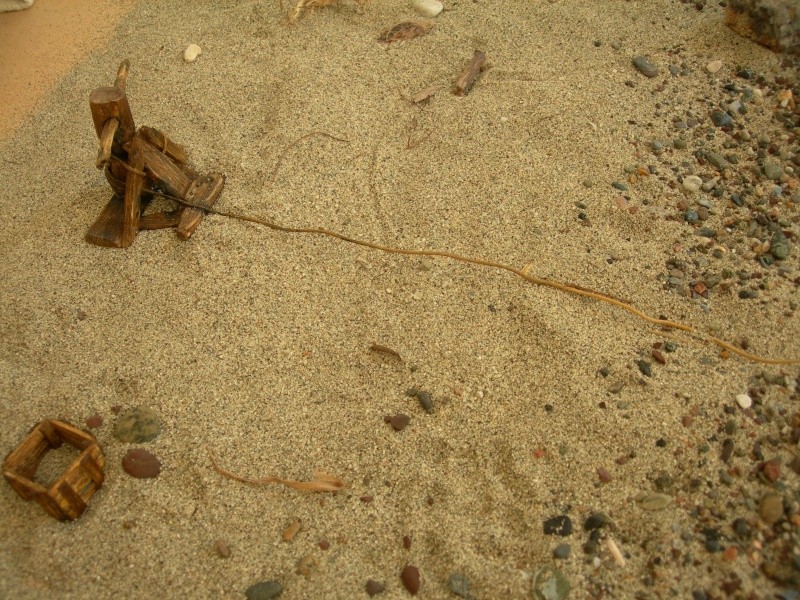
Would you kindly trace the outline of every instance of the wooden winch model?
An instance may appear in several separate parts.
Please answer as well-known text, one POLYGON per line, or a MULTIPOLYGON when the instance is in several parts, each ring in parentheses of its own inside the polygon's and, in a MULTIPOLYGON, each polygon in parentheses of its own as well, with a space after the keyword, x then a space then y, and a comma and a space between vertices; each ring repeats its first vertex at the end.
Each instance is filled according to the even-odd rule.
POLYGON ((185 240, 191 236, 202 220, 204 212, 200 207, 210 208, 217 200, 223 188, 225 179, 223 174, 214 172, 200 176, 188 166, 188 152, 155 128, 135 126, 126 94, 126 80, 130 64, 127 60, 120 65, 114 85, 93 90, 90 96, 90 107, 100 146, 96 167, 103 168, 114 194, 87 233, 85 239, 92 244, 109 247, 129 247, 139 231, 176 227, 178 237, 185 240), (144 214, 144 209, 154 194, 159 192, 181 200, 193 206, 182 204, 172 211, 144 214))

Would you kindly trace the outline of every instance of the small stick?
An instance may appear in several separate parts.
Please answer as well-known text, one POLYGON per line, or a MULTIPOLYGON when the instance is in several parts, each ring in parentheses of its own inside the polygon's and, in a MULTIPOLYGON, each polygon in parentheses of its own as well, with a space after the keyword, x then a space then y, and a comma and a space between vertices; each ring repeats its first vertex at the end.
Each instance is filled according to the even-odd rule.
POLYGON ((480 72, 486 60, 486 56, 484 52, 476 50, 473 57, 465 69, 458 78, 455 83, 453 91, 455 95, 461 96, 465 95, 480 72))
POLYGON ((619 567, 625 567, 626 563, 625 559, 618 547, 614 541, 611 537, 606 537, 606 545, 610 553, 619 567))
POLYGON ((372 352, 385 354, 393 357, 401 361, 402 361, 402 357, 399 353, 389 347, 377 344, 373 344, 369 347, 372 352))
POLYGON ((314 480, 305 482, 288 480, 276 477, 269 476, 261 478, 253 478, 237 475, 219 466, 216 456, 212 450, 208 448, 209 455, 211 459, 213 467, 217 472, 226 477, 237 481, 259 485, 260 484, 279 483, 288 487, 302 491, 321 492, 336 492, 346 487, 345 483, 336 476, 320 471, 314 471, 314 480))

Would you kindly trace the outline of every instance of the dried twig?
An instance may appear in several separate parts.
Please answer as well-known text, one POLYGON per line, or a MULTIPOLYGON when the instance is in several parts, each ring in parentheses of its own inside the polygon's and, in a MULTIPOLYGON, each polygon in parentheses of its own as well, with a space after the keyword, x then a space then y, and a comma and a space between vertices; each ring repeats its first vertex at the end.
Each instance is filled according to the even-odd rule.
POLYGON ((342 480, 335 476, 322 471, 313 471, 314 479, 311 481, 295 481, 269 476, 261 478, 253 478, 237 475, 221 467, 213 450, 208 448, 209 455, 214 469, 223 476, 237 481, 259 485, 263 484, 278 483, 297 490, 315 492, 336 492, 346 487, 346 485, 342 480))
POLYGON ((401 355, 397 352, 389 347, 377 344, 373 344, 369 347, 372 352, 379 353, 391 356, 401 361, 402 361, 401 355))
POLYGON ((465 95, 474 82, 480 72, 486 60, 486 56, 484 52, 476 50, 472 58, 467 66, 455 82, 453 93, 460 96, 465 95))

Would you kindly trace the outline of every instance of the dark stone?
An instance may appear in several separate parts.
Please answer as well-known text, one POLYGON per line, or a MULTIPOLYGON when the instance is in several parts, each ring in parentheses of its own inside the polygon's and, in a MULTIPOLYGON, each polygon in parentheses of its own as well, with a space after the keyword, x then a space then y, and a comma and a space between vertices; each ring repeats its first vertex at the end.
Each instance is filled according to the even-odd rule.
POLYGON ((571 534, 573 527, 571 519, 568 515, 559 515, 543 521, 543 530, 546 535, 553 535, 566 536, 571 534))
POLYGON ((245 592, 247 600, 268 600, 276 598, 282 594, 283 590, 283 585, 278 581, 272 580, 270 581, 263 581, 250 586, 245 592))
POLYGON ((610 523, 610 519, 605 514, 600 512, 596 512, 591 514, 584 523, 584 530, 590 531, 604 527, 610 523))

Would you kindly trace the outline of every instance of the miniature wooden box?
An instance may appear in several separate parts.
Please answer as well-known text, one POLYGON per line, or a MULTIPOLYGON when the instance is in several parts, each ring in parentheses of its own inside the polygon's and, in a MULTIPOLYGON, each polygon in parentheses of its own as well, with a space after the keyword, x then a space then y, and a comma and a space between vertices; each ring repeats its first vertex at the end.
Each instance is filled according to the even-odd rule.
POLYGON ((62 421, 54 420, 45 420, 34 426, 22 443, 7 456, 3 464, 3 474, 15 491, 25 500, 35 499, 52 516, 59 520, 76 519, 83 513, 89 500, 102 485, 104 478, 105 457, 96 439, 90 434, 62 421), (33 480, 42 459, 49 450, 58 448, 65 442, 81 451, 78 457, 56 481, 47 488, 33 480))

